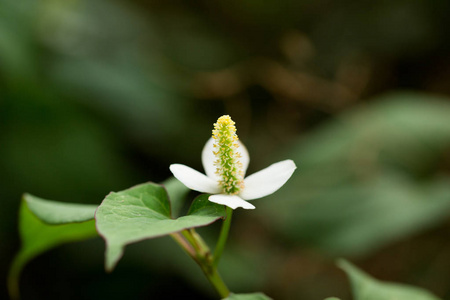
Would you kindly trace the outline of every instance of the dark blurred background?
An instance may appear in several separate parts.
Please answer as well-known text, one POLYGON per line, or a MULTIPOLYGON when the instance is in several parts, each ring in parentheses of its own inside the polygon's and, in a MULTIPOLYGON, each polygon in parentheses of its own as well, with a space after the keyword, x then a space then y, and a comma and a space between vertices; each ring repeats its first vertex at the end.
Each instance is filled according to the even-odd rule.
MULTIPOLYGON (((281 159, 293 158, 299 167, 291 180, 275 195, 255 201, 256 211, 237 210, 225 256, 220 267, 226 282, 234 292, 262 291, 273 298, 315 300, 331 296, 351 299, 347 278, 334 264, 336 257, 346 257, 377 278, 425 287, 443 299, 450 299, 450 43, 449 1, 392 0, 388 1, 348 1, 309 0, 255 1, 247 0, 141 1, 81 0, 62 1, 0 0, 0 241, 0 280, 5 283, 8 266, 20 246, 17 228, 17 217, 21 194, 27 192, 48 199, 70 202, 99 204, 105 195, 145 181, 161 182, 171 176, 168 165, 179 162, 202 170, 200 152, 218 116, 229 113, 237 124, 239 136, 251 154, 249 174, 281 159)), ((97 239, 61 246, 36 258, 24 269, 21 280, 22 299, 215 299, 216 295, 194 263, 169 239, 156 239, 129 246, 114 273, 106 274, 103 269, 104 241, 97 239)), ((219 223, 200 231, 213 241, 219 223)), ((8 297, 2 283, 0 298, 8 297)))

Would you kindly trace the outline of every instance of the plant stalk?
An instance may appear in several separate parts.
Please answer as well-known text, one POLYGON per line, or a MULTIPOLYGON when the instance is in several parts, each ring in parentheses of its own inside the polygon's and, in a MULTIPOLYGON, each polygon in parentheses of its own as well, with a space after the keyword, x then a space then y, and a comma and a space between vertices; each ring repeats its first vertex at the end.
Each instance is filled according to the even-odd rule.
MULTIPOLYGON (((217 291, 221 298, 226 298, 231 293, 218 272, 217 267, 214 263, 211 253, 208 247, 201 237, 195 230, 183 230, 180 234, 180 232, 171 234, 172 237, 185 251, 200 267, 208 280, 217 291)), ((225 240, 223 243, 227 240, 225 236, 225 240)), ((221 234, 222 237, 222 231, 221 234)))
POLYGON ((229 296, 230 292, 228 288, 218 272, 216 267, 210 265, 205 268, 202 265, 202 269, 207 278, 219 294, 221 297, 221 299, 225 298, 229 296))
POLYGON ((174 241, 178 243, 181 248, 192 258, 195 260, 196 260, 196 253, 192 246, 187 242, 179 232, 178 232, 170 234, 170 235, 174 240, 174 241))
POLYGON ((213 263, 213 267, 217 267, 218 264, 222 254, 227 240, 230 227, 231 223, 232 215, 233 211, 230 207, 226 207, 226 218, 223 223, 222 226, 219 238, 215 249, 213 263))

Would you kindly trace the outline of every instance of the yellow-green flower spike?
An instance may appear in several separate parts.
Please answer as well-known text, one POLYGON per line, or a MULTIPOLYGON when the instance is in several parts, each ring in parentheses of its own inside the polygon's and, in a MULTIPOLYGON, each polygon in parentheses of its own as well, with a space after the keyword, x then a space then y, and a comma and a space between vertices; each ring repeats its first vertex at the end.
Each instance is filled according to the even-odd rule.
POLYGON ((214 146, 215 151, 213 152, 217 159, 214 164, 217 168, 216 173, 220 178, 219 182, 225 194, 234 195, 239 193, 244 186, 242 165, 240 161, 241 155, 237 150, 239 146, 236 131, 235 122, 227 115, 225 115, 220 117, 214 125, 214 128, 212 134, 215 141, 214 146))

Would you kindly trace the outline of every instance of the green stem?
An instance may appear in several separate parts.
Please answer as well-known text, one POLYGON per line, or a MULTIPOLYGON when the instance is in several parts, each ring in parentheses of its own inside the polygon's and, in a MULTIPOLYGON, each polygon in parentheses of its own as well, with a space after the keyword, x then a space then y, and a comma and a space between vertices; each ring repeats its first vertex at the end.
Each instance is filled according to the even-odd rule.
POLYGON ((205 241, 202 238, 195 230, 194 228, 191 228, 189 231, 192 237, 199 248, 199 249, 202 254, 210 257, 211 255, 210 249, 209 248, 205 241))
POLYGON ((171 235, 174 239, 194 260, 201 268, 207 278, 222 298, 226 298, 231 293, 218 272, 217 267, 225 246, 230 228, 233 210, 227 206, 226 211, 226 217, 223 223, 215 250, 214 257, 212 257, 209 248, 199 234, 193 229, 180 231, 182 233, 175 233, 171 235))
POLYGON ((185 238, 194 248, 197 253, 202 250, 200 246, 190 232, 186 229, 181 231, 182 234, 185 238))
POLYGON ((217 270, 217 266, 213 264, 213 260, 211 258, 211 254, 206 244, 198 233, 195 232, 195 230, 184 230, 180 233, 171 234, 172 237, 185 251, 201 268, 203 272, 207 278, 222 298, 226 298, 230 293, 228 288, 222 279, 217 270))
POLYGON ((219 294, 221 297, 221 299, 229 296, 230 292, 228 288, 221 277, 216 268, 210 265, 206 267, 206 270, 202 265, 202 269, 207 278, 219 294))
POLYGON ((21 260, 19 255, 19 259, 17 256, 14 260, 8 275, 8 279, 7 284, 9 295, 12 299, 16 300, 20 299, 19 281, 20 271, 26 261, 22 259, 21 260))
POLYGON ((196 253, 192 246, 187 242, 179 232, 175 233, 170 234, 170 235, 190 257, 196 260, 196 253))
POLYGON ((223 223, 222 226, 220 234, 215 250, 213 262, 213 266, 216 268, 218 264, 224 249, 227 240, 230 227, 231 223, 232 215, 233 211, 230 207, 226 207, 226 218, 223 223))

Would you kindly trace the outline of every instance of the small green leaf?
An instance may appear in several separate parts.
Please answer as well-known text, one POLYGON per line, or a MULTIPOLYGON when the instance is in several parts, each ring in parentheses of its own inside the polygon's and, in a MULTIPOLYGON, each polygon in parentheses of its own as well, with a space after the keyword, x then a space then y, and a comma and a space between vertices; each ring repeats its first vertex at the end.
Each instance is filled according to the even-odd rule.
POLYGON ((29 209, 40 219, 44 222, 50 224, 62 224, 78 222, 82 222, 94 219, 95 210, 97 209, 98 205, 91 205, 71 203, 66 203, 42 199, 26 193, 23 197, 27 204, 29 209))
POLYGON ((270 300, 273 298, 270 298, 262 293, 251 293, 249 294, 231 294, 226 298, 222 300, 270 300))
POLYGON ((160 185, 153 183, 145 183, 117 193, 110 193, 103 201, 99 207, 95 215, 97 228, 100 235, 104 238, 106 243, 105 266, 108 271, 112 270, 119 260, 123 253, 124 247, 128 244, 146 239, 157 237, 180 231, 184 229, 203 226, 207 225, 225 216, 225 210, 223 206, 212 203, 207 200, 208 195, 202 195, 196 198, 192 204, 190 209, 188 215, 175 219, 171 219, 171 214, 170 203, 165 189, 160 185))
POLYGON ((424 289, 411 286, 400 284, 384 282, 379 281, 371 277, 357 268, 347 261, 343 260, 339 260, 338 263, 339 267, 345 271, 349 277, 351 282, 355 300, 377 300, 381 299, 392 300, 441 300, 424 289))
MULTIPOLYGON (((11 266, 8 278, 8 287, 11 298, 16 299, 19 295, 19 279, 20 273, 24 266, 32 259, 42 253, 61 244, 88 239, 97 235, 94 220, 83 222, 58 225, 50 225, 43 222, 37 217, 33 213, 28 206, 30 195, 24 195, 21 205, 19 215, 19 231, 22 244, 20 251, 15 257, 11 266)), ((42 213, 41 208, 46 207, 39 204, 48 202, 33 201, 39 198, 34 197, 31 201, 32 205, 37 203, 38 210, 42 213)), ((69 215, 60 208, 63 215, 69 215)), ((67 209, 73 207, 68 204, 67 209)))

